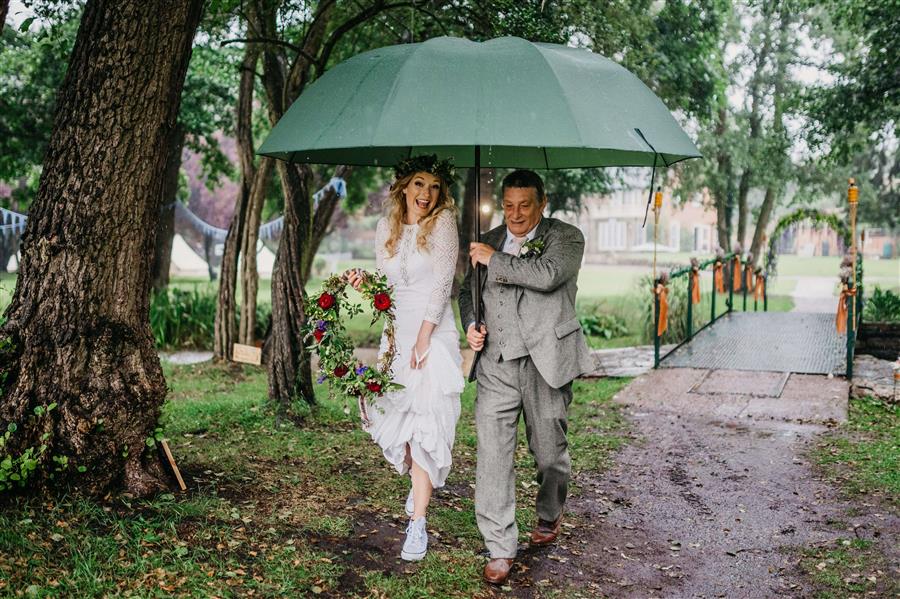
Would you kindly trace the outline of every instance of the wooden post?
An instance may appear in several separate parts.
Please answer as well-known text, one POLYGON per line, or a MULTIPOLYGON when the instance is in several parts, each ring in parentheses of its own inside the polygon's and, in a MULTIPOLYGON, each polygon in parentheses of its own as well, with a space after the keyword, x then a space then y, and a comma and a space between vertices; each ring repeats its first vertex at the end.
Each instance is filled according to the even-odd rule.
POLYGON ((654 368, 658 368, 660 361, 660 337, 658 333, 659 327, 660 313, 659 315, 660 305, 659 296, 656 292, 656 288, 654 283, 653 295, 654 299, 654 327, 653 331, 654 337, 654 368))
POLYGON ((692 297, 693 285, 693 270, 692 268, 688 275, 687 300, 687 340, 691 340, 693 331, 692 312, 693 301, 692 297))
POLYGON ((160 443, 168 462, 174 473, 181 491, 186 491, 186 486, 167 443, 165 440, 161 440, 160 443))

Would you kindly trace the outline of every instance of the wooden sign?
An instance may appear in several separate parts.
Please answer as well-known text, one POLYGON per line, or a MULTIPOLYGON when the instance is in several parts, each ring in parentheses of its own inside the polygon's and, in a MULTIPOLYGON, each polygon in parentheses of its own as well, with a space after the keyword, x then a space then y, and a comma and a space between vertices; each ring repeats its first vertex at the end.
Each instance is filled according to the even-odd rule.
POLYGON ((233 344, 233 354, 232 359, 233 361, 257 365, 261 365, 262 349, 254 346, 239 344, 233 344))
POLYGON ((170 466, 172 469, 175 475, 181 491, 185 491, 186 487, 169 447, 165 440, 161 440, 160 443, 170 466))

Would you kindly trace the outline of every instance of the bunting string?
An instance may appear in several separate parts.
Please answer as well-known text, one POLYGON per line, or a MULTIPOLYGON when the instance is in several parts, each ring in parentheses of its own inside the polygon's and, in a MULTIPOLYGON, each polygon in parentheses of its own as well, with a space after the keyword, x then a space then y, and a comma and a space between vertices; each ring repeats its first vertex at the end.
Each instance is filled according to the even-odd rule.
MULTIPOLYGON (((196 215, 182 203, 176 201, 165 206, 165 208, 174 206, 176 210, 180 215, 184 216, 191 226, 204 236, 223 243, 227 235, 227 230, 211 225, 196 215)), ((28 216, 0 207, 0 233, 5 238, 9 235, 20 235, 24 232, 28 216)), ((345 179, 338 177, 332 177, 330 181, 313 195, 313 201, 316 208, 325 194, 332 190, 342 199, 346 197, 347 189, 345 179)), ((261 225, 258 234, 259 239, 264 241, 278 238, 283 229, 285 219, 281 216, 261 225)))

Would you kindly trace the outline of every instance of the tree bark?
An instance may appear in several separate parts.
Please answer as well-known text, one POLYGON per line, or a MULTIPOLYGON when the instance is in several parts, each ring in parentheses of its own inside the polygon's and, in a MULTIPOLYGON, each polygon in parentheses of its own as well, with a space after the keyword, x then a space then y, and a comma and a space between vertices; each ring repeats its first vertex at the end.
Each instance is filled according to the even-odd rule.
POLYGON ((250 199, 256 172, 253 157, 252 117, 255 71, 259 56, 259 47, 255 44, 247 44, 241 68, 241 75, 236 112, 236 142, 240 165, 241 183, 235 203, 234 213, 226 236, 219 274, 219 283, 214 330, 214 357, 218 360, 231 360, 233 345, 237 339, 237 314, 236 291, 238 260, 243 243, 250 199))
POLYGON ((757 146, 761 137, 762 129, 762 111, 761 106, 765 95, 763 81, 767 77, 766 68, 772 48, 772 25, 773 4, 765 3, 762 11, 764 39, 757 54, 749 87, 751 104, 749 118, 749 161, 742 172, 738 188, 738 212, 737 241, 743 250, 746 250, 746 237, 749 226, 749 216, 748 197, 755 175, 753 166, 760 158, 757 146))
MULTIPOLYGON (((331 224, 341 198, 334 190, 328 190, 321 198, 317 207, 314 207, 314 214, 309 249, 304 255, 302 270, 304 280, 308 280, 311 274, 313 262, 319 246, 325 237, 330 231, 331 224)), ((335 169, 334 176, 347 179, 352 171, 352 166, 341 165, 335 169)))
POLYGON ((773 92, 773 127, 772 134, 775 144, 773 160, 777 161, 774 176, 770 177, 757 221, 750 250, 754 266, 758 262, 767 226, 777 200, 781 193, 782 187, 779 175, 783 174, 784 165, 788 158, 786 154, 787 144, 785 138, 785 129, 783 119, 787 70, 790 59, 788 55, 788 47, 790 43, 790 28, 791 20, 788 11, 783 5, 780 12, 779 43, 776 58, 776 68, 773 92))
MULTIPOLYGON (((475 197, 475 169, 471 168, 467 170, 463 194, 463 203, 458 231, 459 239, 460 255, 458 259, 455 278, 456 282, 460 282, 464 276, 469 262, 468 257, 468 251, 469 243, 475 239, 474 222, 475 213, 479 212, 482 233, 486 232, 490 226, 493 213, 487 214, 481 213, 479 204, 475 197)), ((496 183, 496 169, 482 168, 480 172, 481 178, 481 197, 487 201, 493 200, 496 183)))
POLYGON ((242 301, 240 313, 239 340, 243 344, 251 345, 255 342, 254 335, 256 324, 256 311, 258 286, 257 255, 256 248, 258 240, 261 214, 268 188, 268 183, 272 172, 273 158, 262 158, 256 171, 251 190, 241 251, 243 258, 241 265, 241 281, 242 301))
POLYGON ((309 224, 312 220, 310 196, 307 182, 312 178, 307 165, 295 165, 278 161, 278 169, 284 188, 284 228, 277 252, 271 285, 272 289, 272 326, 265 350, 268 373, 269 398, 277 405, 279 415, 287 414, 294 399, 299 398, 310 404, 315 403, 310 364, 310 357, 304 346, 302 328, 305 322, 304 302, 306 297, 305 288, 306 280, 297 265, 302 265, 309 246, 309 224))
MULTIPOLYGON (((717 154, 717 168, 718 174, 714 192, 714 200, 716 208, 718 245, 729 253, 731 245, 729 232, 728 213, 728 183, 732 175, 731 162, 728 149, 721 145, 717 154)), ((727 128, 727 110, 724 105, 719 107, 716 134, 720 142, 724 139, 727 128)))
POLYGON ((47 446, 28 482, 31 488, 68 487, 96 496, 120 485, 138 497, 165 488, 158 457, 144 445, 156 426, 167 389, 149 325, 150 270, 170 132, 175 125, 192 42, 202 11, 202 0, 150 2, 133 0, 111 4, 90 0, 85 7, 64 82, 59 91, 54 128, 44 160, 44 168, 23 241, 22 266, 2 334, 9 344, 0 357, 3 385, 0 403, 0 425, 19 424, 7 448, 15 456, 30 447, 47 446), (57 473, 52 457, 68 459, 68 467, 57 473), (55 409, 35 416, 35 408, 56 403, 55 409))
POLYGON ((167 162, 164 176, 162 198, 160 205, 160 220, 157 228, 153 259, 151 269, 151 284, 154 291, 162 290, 168 285, 174 234, 175 210, 174 203, 177 199, 178 183, 183 148, 185 140, 185 132, 181 125, 177 124, 171 135, 167 162))
POLYGON ((0 32, 3 29, 8 12, 9 4, 9 0, 0 0, 0 32))

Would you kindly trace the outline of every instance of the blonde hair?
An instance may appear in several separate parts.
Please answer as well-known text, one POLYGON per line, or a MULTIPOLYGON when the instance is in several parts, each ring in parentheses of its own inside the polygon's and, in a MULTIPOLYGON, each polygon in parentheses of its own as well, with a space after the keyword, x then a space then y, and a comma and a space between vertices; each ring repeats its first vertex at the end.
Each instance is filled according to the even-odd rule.
MULTIPOLYGON (((418 172, 417 171, 397 179, 392 185, 389 192, 390 208, 387 218, 389 229, 388 237, 385 243, 386 257, 392 257, 396 254, 399 241, 402 234, 402 225, 406 222, 407 210, 407 204, 404 190, 418 172)), ((417 244, 420 249, 428 251, 428 238, 434 227, 439 216, 446 211, 455 218, 455 203, 450 194, 447 182, 441 177, 437 176, 440 186, 438 199, 429 213, 419 220, 419 227, 417 237, 417 244)))

